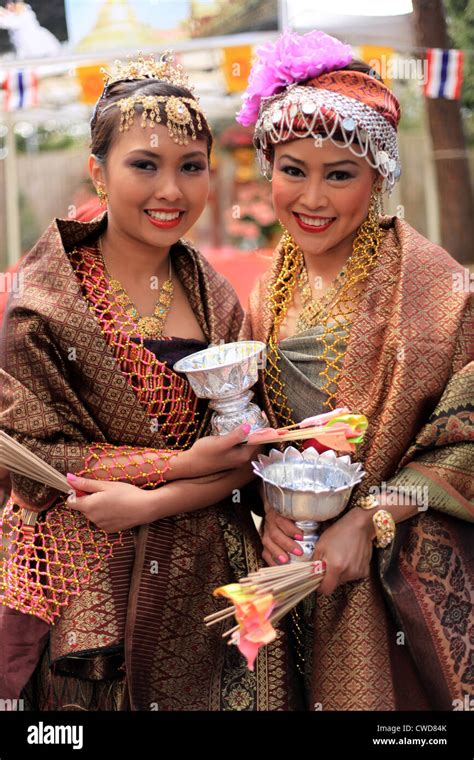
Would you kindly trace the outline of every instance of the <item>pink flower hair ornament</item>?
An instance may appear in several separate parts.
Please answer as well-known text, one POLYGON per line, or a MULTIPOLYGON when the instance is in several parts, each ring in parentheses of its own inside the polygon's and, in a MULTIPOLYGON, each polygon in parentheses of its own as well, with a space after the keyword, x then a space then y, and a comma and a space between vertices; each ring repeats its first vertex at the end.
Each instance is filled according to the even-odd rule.
POLYGON ((351 47, 344 44, 335 38, 321 31, 315 30, 302 35, 292 32, 284 32, 276 41, 258 47, 256 51, 257 59, 250 72, 248 88, 243 96, 243 104, 237 116, 237 121, 245 127, 256 123, 262 99, 280 92, 291 84, 305 81, 321 74, 347 65, 353 58, 351 47))

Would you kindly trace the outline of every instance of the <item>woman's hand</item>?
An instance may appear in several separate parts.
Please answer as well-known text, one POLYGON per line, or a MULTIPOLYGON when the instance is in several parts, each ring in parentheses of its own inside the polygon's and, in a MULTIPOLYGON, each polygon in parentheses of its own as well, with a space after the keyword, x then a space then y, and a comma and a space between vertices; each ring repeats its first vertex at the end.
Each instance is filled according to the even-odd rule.
POLYGON ((254 478, 250 462, 242 467, 197 478, 181 479, 172 481, 152 490, 144 490, 132 485, 120 482, 98 481, 75 476, 68 472, 68 480, 72 487, 78 491, 74 498, 65 502, 72 508, 82 512, 88 519, 107 532, 114 532, 149 523, 170 516, 208 507, 227 497, 233 492, 242 488, 254 478))
MULTIPOLYGON (((251 426, 247 423, 240 426, 228 434, 220 436, 207 436, 197 440, 190 449, 181 452, 176 459, 179 460, 179 478, 194 478, 228 470, 239 468, 257 457, 258 453, 262 450, 261 446, 240 445, 247 439, 251 426)), ((173 467, 173 460, 170 465, 173 467)))
MULTIPOLYGON (((354 507, 324 531, 316 544, 313 560, 325 560, 327 569, 325 577, 318 589, 318 593, 331 594, 340 585, 346 582, 360 579, 368 576, 373 547, 374 529, 370 514, 354 507)), ((265 502, 266 512, 262 542, 265 548, 262 557, 270 567, 288 562, 288 552, 296 553, 294 548, 298 546, 293 539, 297 538, 298 530, 294 522, 281 516, 265 502)))
POLYGON ((282 516, 269 505, 268 501, 264 498, 265 515, 263 527, 264 531, 262 538, 264 549, 262 557, 269 566, 281 565, 287 563, 289 559, 288 553, 292 553, 297 556, 301 556, 304 553, 294 539, 302 540, 303 536, 299 532, 294 522, 282 516))
POLYGON ((88 495, 80 496, 75 494, 67 499, 66 504, 72 509, 82 512, 88 520, 107 532, 115 532, 129 529, 136 526, 149 523, 153 520, 152 499, 153 493, 125 483, 93 480, 75 476, 68 473, 67 478, 73 488, 88 495))
POLYGON ((367 513, 355 506, 324 531, 316 544, 313 560, 326 560, 326 574, 318 589, 319 593, 331 595, 337 587, 344 583, 368 577, 373 548, 372 540, 375 536, 375 530, 371 519, 372 513, 367 513))

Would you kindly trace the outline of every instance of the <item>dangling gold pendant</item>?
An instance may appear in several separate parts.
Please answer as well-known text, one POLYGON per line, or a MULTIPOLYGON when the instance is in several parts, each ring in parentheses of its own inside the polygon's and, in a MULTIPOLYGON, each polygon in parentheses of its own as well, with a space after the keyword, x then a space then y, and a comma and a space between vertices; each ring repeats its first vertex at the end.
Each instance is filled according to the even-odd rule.
POLYGON ((160 290, 160 294, 153 315, 139 318, 137 322, 138 331, 143 337, 150 338, 158 338, 162 337, 164 325, 172 302, 174 289, 172 280, 168 279, 164 283, 160 290))
POLYGON ((162 336, 163 324, 163 320, 155 316, 147 316, 141 318, 137 321, 137 325, 139 333, 144 337, 149 338, 159 338, 162 336))

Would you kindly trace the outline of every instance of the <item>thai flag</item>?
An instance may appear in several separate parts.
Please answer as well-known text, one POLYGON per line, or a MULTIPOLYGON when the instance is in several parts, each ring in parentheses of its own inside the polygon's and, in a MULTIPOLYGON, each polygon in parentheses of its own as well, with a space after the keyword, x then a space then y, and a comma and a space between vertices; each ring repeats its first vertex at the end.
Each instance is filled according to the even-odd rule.
POLYGON ((0 89, 3 90, 3 111, 15 111, 19 109, 33 107, 38 105, 38 74, 33 70, 7 70, 0 73, 0 89))
POLYGON ((428 65, 427 80, 424 86, 424 93, 426 97, 436 98, 459 99, 460 95, 463 76, 463 66, 464 54, 462 50, 451 49, 447 50, 434 48, 427 50, 427 59, 428 65))

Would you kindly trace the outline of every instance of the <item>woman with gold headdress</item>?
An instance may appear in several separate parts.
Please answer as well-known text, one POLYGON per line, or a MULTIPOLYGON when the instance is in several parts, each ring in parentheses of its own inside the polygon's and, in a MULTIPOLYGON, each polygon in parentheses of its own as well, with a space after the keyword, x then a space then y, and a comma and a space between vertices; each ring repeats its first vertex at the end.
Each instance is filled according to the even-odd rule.
POLYGON ((12 494, 3 517, 2 531, 9 550, 4 564, 0 614, 0 698, 23 698, 36 709, 229 710, 285 709, 291 706, 289 674, 285 668, 285 638, 276 643, 255 674, 249 674, 219 632, 206 630, 202 618, 217 607, 211 592, 226 576, 230 582, 256 567, 260 544, 247 508, 250 462, 256 448, 239 446, 249 432, 247 424, 223 438, 206 436, 210 413, 172 367, 178 359, 214 343, 236 340, 243 314, 233 289, 183 237, 203 211, 209 189, 209 160, 212 138, 207 121, 181 70, 168 56, 158 61, 140 58, 110 74, 91 121, 92 152, 89 163, 90 174, 107 211, 89 223, 55 219, 21 265, 24 289, 9 301, 4 325, 0 369, 0 427, 68 477, 78 495, 66 503, 54 490, 12 472, 12 494))
MULTIPOLYGON (((367 472, 342 517, 328 525, 317 543, 314 558, 327 561, 327 574, 315 597, 292 614, 293 637, 306 689, 307 709, 333 710, 456 709, 472 686, 472 650, 469 645, 472 580, 471 576, 474 466, 472 300, 461 286, 464 270, 448 253, 419 234, 405 220, 380 214, 382 192, 391 189, 401 173, 396 131, 400 115, 398 99, 365 63, 354 61, 349 47, 317 30, 303 36, 287 33, 258 51, 238 120, 245 125, 255 124, 254 140, 262 172, 271 180, 274 208, 285 230, 269 270, 252 292, 248 318, 241 336, 268 342, 267 366, 261 381, 262 403, 273 426, 290 425, 312 415, 343 405, 369 418, 369 430, 356 455, 367 472)), ((288 562, 290 553, 301 554, 295 524, 266 506, 263 558, 271 565, 288 562)))

